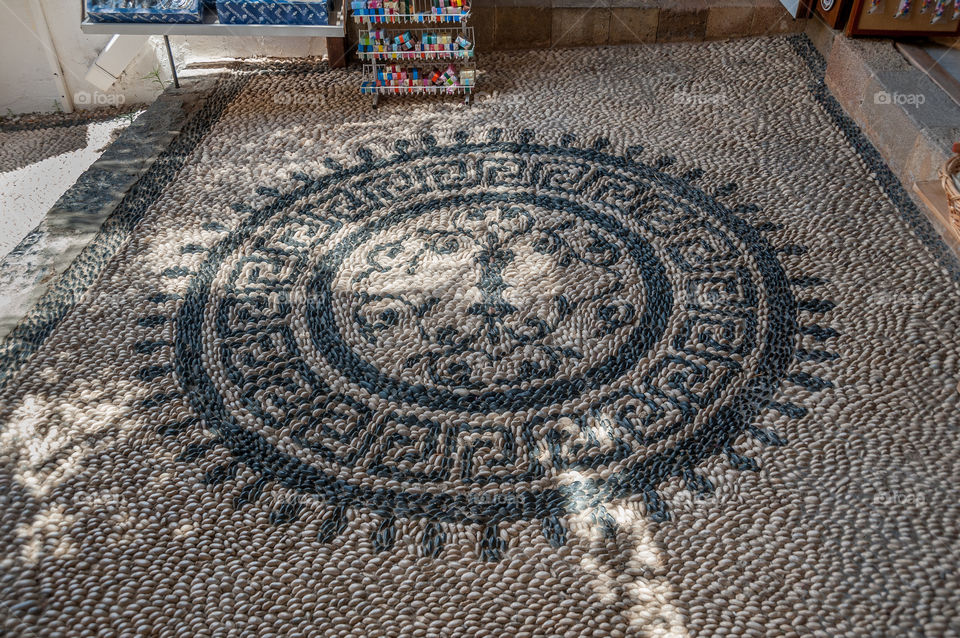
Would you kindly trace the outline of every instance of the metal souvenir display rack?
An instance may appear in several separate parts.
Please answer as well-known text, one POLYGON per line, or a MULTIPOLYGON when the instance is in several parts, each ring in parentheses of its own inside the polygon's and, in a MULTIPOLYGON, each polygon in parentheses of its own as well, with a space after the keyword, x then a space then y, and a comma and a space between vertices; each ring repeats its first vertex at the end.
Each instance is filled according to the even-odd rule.
POLYGON ((403 4, 413 9, 412 13, 390 13, 374 10, 364 13, 352 11, 355 22, 366 27, 366 31, 360 35, 367 42, 378 40, 388 43, 409 32, 417 43, 407 50, 364 50, 358 46, 358 57, 364 61, 361 92, 372 96, 373 106, 377 107, 380 95, 446 94, 463 96, 468 105, 476 84, 475 45, 474 29, 468 25, 470 14, 469 0, 464 0, 460 11, 437 13, 436 0, 409 0, 403 4), (379 81, 384 70, 401 63, 411 71, 416 70, 420 84, 385 84, 379 81), (421 81, 434 71, 438 65, 453 66, 456 70, 457 82, 450 84, 427 84, 421 81), (442 34, 453 44, 459 36, 470 42, 470 47, 465 49, 452 45, 447 48, 436 48, 425 42, 425 36, 438 36, 442 34), (464 79, 464 70, 473 78, 468 84, 464 79), (383 38, 373 37, 378 32, 382 32, 383 38), (411 25, 432 25, 417 28, 411 25))

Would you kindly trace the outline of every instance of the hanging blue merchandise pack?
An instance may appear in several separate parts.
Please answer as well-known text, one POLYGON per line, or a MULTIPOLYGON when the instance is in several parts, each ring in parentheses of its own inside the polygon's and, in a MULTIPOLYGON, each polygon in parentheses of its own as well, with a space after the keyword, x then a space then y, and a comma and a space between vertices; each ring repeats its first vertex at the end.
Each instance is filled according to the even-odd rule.
POLYGON ((224 24, 320 25, 328 25, 328 0, 216 0, 219 21, 224 24))
POLYGON ((202 8, 200 0, 86 0, 86 13, 89 19, 95 22, 180 23, 198 23, 202 21, 202 8))

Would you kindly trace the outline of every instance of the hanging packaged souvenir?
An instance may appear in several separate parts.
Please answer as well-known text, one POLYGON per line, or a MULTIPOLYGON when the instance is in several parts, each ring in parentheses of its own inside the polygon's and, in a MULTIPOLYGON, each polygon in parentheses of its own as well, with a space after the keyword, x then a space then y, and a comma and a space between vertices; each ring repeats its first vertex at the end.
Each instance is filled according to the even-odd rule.
POLYGON ((941 20, 945 11, 946 5, 945 0, 936 0, 934 7, 933 14, 931 20, 931 24, 935 24, 941 20))
POLYGON ((895 18, 908 17, 910 12, 911 4, 911 0, 900 0, 898 6, 897 10, 894 15, 895 18))
POLYGON ((870 0, 870 6, 868 10, 868 13, 872 14, 876 12, 881 9, 882 4, 883 0, 870 0))

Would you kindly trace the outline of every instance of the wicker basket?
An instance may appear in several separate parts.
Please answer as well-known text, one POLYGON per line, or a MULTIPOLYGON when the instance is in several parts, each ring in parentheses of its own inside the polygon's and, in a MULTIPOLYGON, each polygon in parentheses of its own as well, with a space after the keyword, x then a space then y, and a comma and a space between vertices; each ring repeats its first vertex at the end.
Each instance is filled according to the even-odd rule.
POLYGON ((960 233, 960 191, 953 179, 954 175, 960 174, 960 151, 955 147, 954 149, 958 154, 949 159, 941 168, 939 172, 942 186, 946 194, 948 203, 949 214, 954 228, 959 235, 960 233))

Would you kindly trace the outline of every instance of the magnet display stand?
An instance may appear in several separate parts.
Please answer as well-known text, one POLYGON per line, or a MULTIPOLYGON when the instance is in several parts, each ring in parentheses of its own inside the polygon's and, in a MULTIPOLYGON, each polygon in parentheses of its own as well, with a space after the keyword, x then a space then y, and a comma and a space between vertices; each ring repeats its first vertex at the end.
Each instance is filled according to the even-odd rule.
POLYGON ((361 93, 371 95, 374 107, 378 107, 380 95, 461 95, 469 105, 476 85, 475 44, 474 29, 468 25, 470 14, 469 0, 348 0, 354 21, 366 27, 361 33, 357 56, 368 63, 364 65, 361 93), (463 6, 450 6, 459 2, 463 6))

